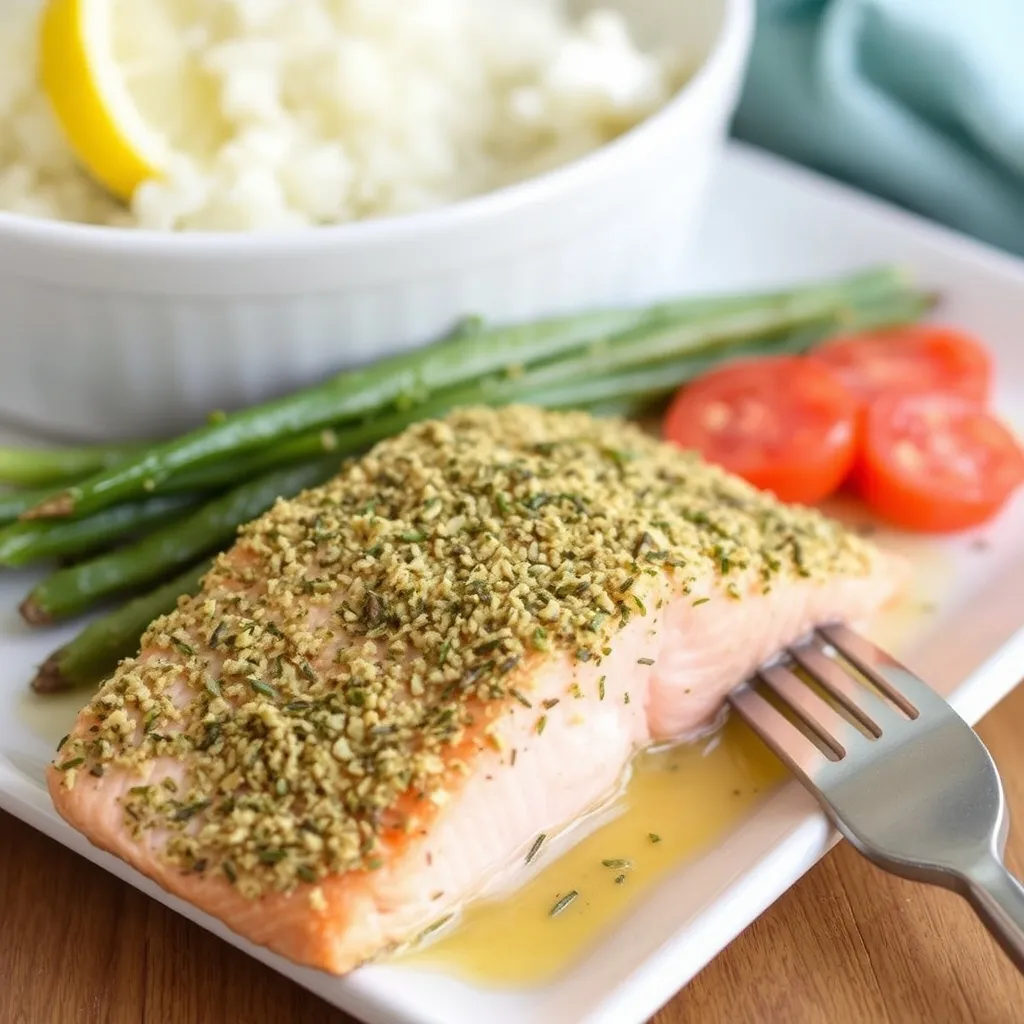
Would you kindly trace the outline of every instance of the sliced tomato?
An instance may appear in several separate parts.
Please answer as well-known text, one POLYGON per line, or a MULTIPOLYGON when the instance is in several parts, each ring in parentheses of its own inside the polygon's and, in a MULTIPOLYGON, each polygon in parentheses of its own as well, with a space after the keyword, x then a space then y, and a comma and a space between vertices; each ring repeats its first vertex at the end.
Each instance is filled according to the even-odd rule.
POLYGON ((898 526, 916 531, 953 532, 980 525, 993 517, 1024 482, 1024 454, 1015 438, 997 419, 970 400, 955 396, 913 393, 901 395, 893 393, 876 400, 867 413, 864 436, 853 478, 864 499, 880 517, 898 526))
POLYGON ((785 501, 813 504, 834 492, 848 475, 854 460, 854 441, 858 403, 828 367, 801 357, 767 357, 733 362, 713 371, 682 390, 675 398, 663 426, 664 437, 682 447, 698 450, 706 460, 721 466, 785 501))
POLYGON ((926 324, 917 324, 836 338, 817 347, 809 357, 828 365, 851 391, 866 404, 888 391, 921 391, 954 394, 983 404, 988 401, 992 384, 992 362, 985 348, 971 336, 951 328, 926 324))

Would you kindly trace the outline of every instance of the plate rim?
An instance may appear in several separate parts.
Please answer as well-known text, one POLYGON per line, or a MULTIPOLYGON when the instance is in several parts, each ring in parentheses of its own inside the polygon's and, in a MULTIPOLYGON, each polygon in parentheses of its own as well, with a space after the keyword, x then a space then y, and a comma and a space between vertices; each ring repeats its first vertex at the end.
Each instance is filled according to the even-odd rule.
MULTIPOLYGON (((656 951, 591 1004, 580 1024, 616 1024, 647 1020, 822 858, 840 839, 823 812, 796 781, 787 782, 757 809, 777 808, 789 821, 754 867, 742 871, 710 902, 677 928, 656 951)), ((212 933, 335 1006, 371 1024, 444 1024, 442 1017, 415 1015, 385 1003, 361 983, 345 985, 343 1000, 327 997, 314 983, 323 973, 292 964, 230 931, 225 925, 171 894, 121 860, 99 849, 58 817, 44 789, 41 805, 38 787, 0 751, 0 808, 212 933)), ((723 158, 761 175, 788 178, 827 200, 902 229, 948 258, 971 263, 981 274, 1024 286, 1024 260, 837 180, 746 143, 730 141, 723 158)), ((1019 684, 1024 658, 1024 628, 1021 624, 949 696, 954 708, 973 725, 1019 684)), ((634 909, 657 897, 658 885, 648 891, 634 909)))

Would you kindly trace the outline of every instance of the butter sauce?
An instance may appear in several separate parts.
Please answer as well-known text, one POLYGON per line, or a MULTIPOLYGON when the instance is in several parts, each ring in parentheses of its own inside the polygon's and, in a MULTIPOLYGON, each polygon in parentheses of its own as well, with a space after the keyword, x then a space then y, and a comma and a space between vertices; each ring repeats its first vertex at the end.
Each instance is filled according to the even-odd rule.
POLYGON ((472 903, 457 922, 434 932, 418 947, 395 958, 393 962, 419 968, 438 969, 482 984, 503 987, 543 984, 569 968, 626 915, 640 897, 674 869, 701 854, 743 820, 784 778, 784 768, 738 718, 732 716, 721 730, 697 742, 640 754, 622 796, 582 840, 575 831, 563 839, 575 845, 562 850, 560 841, 544 841, 530 866, 537 872, 513 893, 472 903), (552 912, 574 890, 578 895, 552 917, 552 912))

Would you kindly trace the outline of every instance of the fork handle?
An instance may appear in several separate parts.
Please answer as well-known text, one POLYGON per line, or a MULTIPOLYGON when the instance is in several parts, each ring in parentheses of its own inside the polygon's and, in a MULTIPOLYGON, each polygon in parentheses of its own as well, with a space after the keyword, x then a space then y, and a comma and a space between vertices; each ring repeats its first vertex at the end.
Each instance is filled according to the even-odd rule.
POLYGON ((1000 944, 1019 971, 1024 972, 1024 887, 994 854, 965 874, 967 889, 965 895, 988 930, 1000 944))

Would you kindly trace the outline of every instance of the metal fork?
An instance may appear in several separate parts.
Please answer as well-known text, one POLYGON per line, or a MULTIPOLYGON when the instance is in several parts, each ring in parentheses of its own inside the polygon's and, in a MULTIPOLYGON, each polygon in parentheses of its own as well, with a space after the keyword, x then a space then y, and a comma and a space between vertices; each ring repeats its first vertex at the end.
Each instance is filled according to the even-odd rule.
POLYGON ((732 706, 814 794, 842 835, 862 854, 885 870, 910 879, 946 887, 964 896, 1019 970, 1024 971, 1024 886, 1005 868, 1003 857, 1009 824, 1002 785, 993 760, 978 736, 934 690, 886 653, 844 625, 828 625, 794 647, 730 696, 732 706), (772 702, 757 691, 766 688, 773 697, 772 702))

